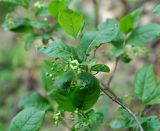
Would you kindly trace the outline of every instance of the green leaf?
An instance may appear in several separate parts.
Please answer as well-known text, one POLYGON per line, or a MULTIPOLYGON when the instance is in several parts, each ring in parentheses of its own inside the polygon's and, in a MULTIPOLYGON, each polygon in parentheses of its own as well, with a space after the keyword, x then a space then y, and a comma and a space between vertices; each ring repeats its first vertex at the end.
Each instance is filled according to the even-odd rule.
POLYGON ((33 20, 29 23, 31 23, 31 26, 37 29, 45 29, 49 28, 49 24, 48 21, 44 20, 34 20, 33 22, 33 20))
POLYGON ((17 5, 22 6, 26 8, 30 5, 31 0, 0 0, 0 2, 3 2, 17 5))
POLYGON ((115 38, 111 41, 112 45, 114 45, 115 48, 122 49, 123 47, 123 46, 125 39, 125 34, 121 31, 119 31, 119 32, 115 38))
POLYGON ((84 16, 81 14, 73 11, 69 9, 64 9, 63 12, 62 10, 58 16, 58 21, 60 25, 63 29, 63 30, 74 37, 77 37, 80 32, 81 32, 84 25, 84 16))
POLYGON ((65 44, 60 40, 56 40, 48 46, 40 46, 37 48, 39 52, 50 57, 59 58, 65 58, 63 59, 73 58, 78 60, 79 59, 77 55, 76 48, 73 47, 65 44))
POLYGON ((160 4, 156 5, 154 9, 153 8, 153 13, 158 16, 160 16, 160 4))
POLYGON ((43 44, 48 44, 49 40, 52 39, 52 34, 53 36, 52 32, 48 31, 50 32, 44 32, 42 35, 42 40, 43 44))
POLYGON ((110 42, 115 39, 115 38, 117 35, 119 31, 119 25, 118 21, 112 19, 108 19, 107 21, 103 23, 98 26, 98 31, 94 32, 88 32, 84 34, 82 38, 80 43, 80 47, 83 51, 83 53, 84 51, 86 55, 87 54, 93 49, 101 45, 101 44, 110 42))
POLYGON ((65 8, 65 0, 51 0, 53 1, 49 3, 48 8, 49 13, 53 16, 58 17, 59 13, 65 8))
POLYGON ((109 55, 111 55, 111 57, 118 57, 123 56, 124 53, 125 55, 126 51, 124 48, 119 48, 113 47, 112 50, 109 55))
POLYGON ((18 115, 13 118, 10 125, 10 131, 38 131, 41 127, 43 123, 45 114, 45 111, 40 110, 35 108, 28 108, 23 110, 19 113, 18 114, 18 115))
POLYGON ((15 1, 19 2, 19 4, 27 8, 28 8, 31 2, 31 0, 17 0, 15 1))
MULTIPOLYGON (((136 125, 137 125, 135 121, 135 119, 134 121, 132 117, 130 117, 130 115, 125 111, 121 112, 121 115, 119 116, 110 123, 111 128, 116 129, 120 129, 131 128, 131 130, 135 130, 136 125)), ((159 131, 160 127, 160 123, 159 119, 155 116, 147 116, 149 117, 143 116, 144 117, 139 116, 138 118, 144 130, 145 131, 159 131)))
POLYGON ((157 85, 154 90, 153 94, 151 95, 149 99, 151 99, 146 103, 149 105, 159 104, 160 102, 160 95, 159 97, 160 91, 160 85, 157 85))
POLYGON ((73 91, 71 95, 73 103, 75 104, 77 108, 84 110, 86 110, 92 107, 97 101, 100 95, 100 89, 99 82, 97 78, 91 74, 90 73, 83 72, 79 74, 78 75, 78 80, 80 81, 79 86, 77 85, 75 89, 73 91))
POLYGON ((42 86, 47 92, 51 91, 53 87, 52 88, 53 83, 52 78, 49 77, 45 74, 49 74, 48 73, 47 69, 43 68, 45 69, 42 69, 40 77, 40 82, 42 86))
POLYGON ((147 120, 142 124, 144 130, 147 131, 159 131, 160 129, 160 121, 157 116, 152 116, 144 118, 147 120))
POLYGON ((53 89, 53 82, 56 77, 60 76, 64 73, 63 68, 63 66, 59 63, 54 62, 54 63, 50 61, 45 61, 44 66, 42 67, 44 67, 41 72, 41 76, 40 80, 41 78, 41 83, 43 87, 48 93, 53 89), (50 74, 52 75, 50 78, 50 74))
POLYGON ((88 111, 83 115, 85 116, 81 116, 79 120, 74 126, 75 129, 84 129, 84 130, 89 127, 90 129, 94 129, 94 130, 98 128, 98 126, 99 128, 102 123, 103 123, 104 115, 102 113, 98 112, 96 112, 92 109, 88 111))
POLYGON ((0 1, 0 24, 2 24, 5 20, 6 15, 9 13, 13 12, 16 7, 16 5, 15 4, 10 2, 0 1))
POLYGON ((42 96, 37 92, 33 92, 29 94, 28 94, 22 98, 20 102, 19 103, 19 108, 23 109, 32 107, 43 110, 47 111, 47 110, 51 108, 49 103, 47 99, 42 96))
POLYGON ((120 20, 120 27, 123 32, 127 34, 128 33, 133 29, 133 27, 134 23, 133 18, 131 14, 129 14, 125 16, 120 20))
POLYGON ((37 8, 36 12, 35 13, 36 16, 50 16, 48 9, 48 5, 46 4, 45 4, 42 6, 37 8))
POLYGON ((131 17, 132 15, 134 25, 132 26, 135 28, 138 26, 142 12, 143 12, 143 8, 139 8, 137 9, 131 13, 131 17))
POLYGON ((114 119, 116 120, 112 120, 110 124, 110 127, 113 129, 119 129, 127 127, 126 126, 126 122, 124 120, 118 119, 114 119))
POLYGON ((91 68, 91 71, 104 72, 109 72, 110 70, 110 69, 107 65, 101 64, 95 64, 97 65, 93 65, 91 68))
POLYGON ((5 23, 8 25, 6 25, 8 29, 14 32, 19 33, 25 34, 28 33, 32 33, 33 32, 33 28, 30 24, 29 21, 30 23, 29 19, 25 18, 18 18, 12 23, 14 24, 9 24, 5 23))
POLYGON ((100 126, 103 122, 104 117, 102 113, 98 112, 94 112, 94 110, 91 111, 86 113, 86 114, 89 118, 90 124, 92 127, 94 129, 100 126))
POLYGON ((129 54, 126 52, 125 52, 121 55, 120 59, 125 63, 127 63, 131 62, 132 58, 130 58, 129 54))
POLYGON ((86 55, 87 54, 94 48, 96 47, 93 45, 95 43, 94 40, 97 35, 97 32, 88 32, 84 34, 82 38, 80 43, 80 47, 83 51, 86 55), (92 46, 94 47, 91 47, 92 46))
POLYGON ((133 33, 128 37, 130 38, 128 38, 126 43, 129 44, 137 46, 143 45, 148 43, 158 38, 159 36, 160 38, 160 25, 158 24, 157 24, 152 23, 141 27, 139 27, 133 31, 133 33))
POLYGON ((135 82, 135 89, 136 93, 140 98, 146 105, 150 105, 159 104, 160 102, 160 95, 159 97, 160 91, 160 85, 157 84, 157 79, 155 71, 153 65, 148 65, 146 66, 140 70, 139 71, 136 76, 135 80, 134 84, 135 82))
POLYGON ((59 105, 62 108, 67 111, 74 112, 72 111, 76 110, 76 106, 73 104, 72 99, 70 95, 72 92, 73 88, 71 88, 71 82, 75 74, 73 73, 75 72, 70 71, 66 73, 55 80, 54 88, 53 89, 51 93, 50 92, 51 97, 53 97, 59 105))
POLYGON ((135 127, 136 125, 136 124, 132 117, 130 117, 130 114, 124 110, 122 108, 120 111, 121 113, 117 118, 111 121, 110 126, 111 128, 116 129, 126 128, 135 127))
POLYGON ((92 75, 88 73, 84 72, 81 73, 76 76, 75 77, 75 73, 73 71, 69 71, 62 76, 58 78, 55 82, 53 91, 52 91, 51 95, 56 101, 60 106, 62 108, 67 111, 73 112, 74 111, 78 108, 82 110, 86 110, 92 107, 96 102, 99 97, 100 93, 99 83, 97 79, 92 75), (74 83, 74 81, 77 81, 77 83, 74 83), (73 78, 74 79, 76 80, 73 81, 73 78))
POLYGON ((29 35, 25 42, 25 47, 24 45, 25 50, 29 50, 36 39, 37 39, 38 35, 34 34, 30 34, 32 35, 29 35))
POLYGON ((155 72, 153 65, 147 65, 145 66, 137 72, 134 83, 135 91, 137 95, 142 101, 143 103, 148 104, 150 100, 151 97, 152 99, 152 95, 154 94, 155 89, 157 85, 155 84, 157 84, 156 81, 157 83, 155 72))

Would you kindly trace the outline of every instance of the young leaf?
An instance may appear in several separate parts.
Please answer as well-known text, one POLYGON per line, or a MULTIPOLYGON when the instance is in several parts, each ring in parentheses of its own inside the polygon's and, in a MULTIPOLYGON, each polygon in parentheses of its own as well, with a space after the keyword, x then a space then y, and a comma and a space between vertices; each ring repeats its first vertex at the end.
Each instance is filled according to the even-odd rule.
POLYGON ((123 32, 127 34, 128 33, 133 29, 133 27, 134 23, 133 18, 131 14, 129 14, 125 16, 120 20, 120 27, 123 32))
POLYGON ((81 129, 85 130, 86 128, 86 131, 88 126, 91 130, 92 129, 96 130, 99 126, 100 128, 100 126, 103 122, 104 116, 102 113, 98 112, 96 112, 92 109, 88 111, 83 115, 85 116, 81 116, 79 120, 74 126, 75 129, 81 129))
POLYGON ((158 38, 159 36, 160 38, 160 25, 158 24, 152 23, 147 25, 146 25, 138 28, 134 30, 132 34, 131 34, 127 40, 127 44, 129 44, 137 46, 143 45, 148 43, 158 38))
POLYGON ((160 16, 160 4, 159 4, 153 9, 153 13, 158 16, 160 16))
POLYGON ((131 13, 131 17, 132 15, 134 25, 132 26, 135 28, 138 26, 141 15, 143 11, 143 8, 139 8, 137 9, 131 13))
POLYGON ((87 54, 93 49, 101 45, 101 44, 111 42, 117 35, 119 31, 119 25, 118 21, 112 19, 108 19, 107 21, 103 23, 98 26, 98 31, 94 32, 88 32, 84 34, 82 38, 80 44, 80 48, 85 52, 83 53, 87 54))
POLYGON ((77 36, 81 31, 84 25, 84 16, 81 14, 73 11, 69 9, 63 9, 65 10, 61 11, 58 17, 58 21, 60 25, 64 30, 65 31, 69 34, 73 36, 73 37, 77 37, 77 36))
POLYGON ((19 108, 23 109, 27 108, 34 107, 38 109, 41 109, 46 111, 46 110, 50 109, 50 105, 47 99, 42 96, 37 92, 33 92, 23 97, 19 103, 19 108))
POLYGON ((65 8, 65 0, 51 0, 53 1, 49 3, 48 8, 49 13, 53 16, 58 17, 59 13, 65 8))
POLYGON ((38 131, 41 127, 43 123, 45 114, 45 111, 40 110, 35 108, 28 108, 23 110, 19 113, 18 114, 18 115, 13 118, 10 125, 10 131, 38 131))
POLYGON ((107 65, 101 64, 95 64, 97 65, 93 65, 91 68, 91 71, 104 72, 109 72, 110 70, 110 69, 107 65))
POLYGON ((156 82, 156 77, 153 65, 146 65, 146 66, 139 70, 136 75, 134 83, 135 91, 138 97, 141 99, 143 103, 148 104, 148 103, 150 100, 150 99, 154 93, 155 89, 157 85, 156 84, 157 80, 156 82))
POLYGON ((48 46, 47 47, 45 46, 39 46, 37 49, 39 52, 50 57, 59 58, 65 58, 63 59, 73 58, 78 60, 79 59, 77 55, 76 48, 73 47, 65 44, 64 45, 63 41, 59 40, 56 40, 48 46))

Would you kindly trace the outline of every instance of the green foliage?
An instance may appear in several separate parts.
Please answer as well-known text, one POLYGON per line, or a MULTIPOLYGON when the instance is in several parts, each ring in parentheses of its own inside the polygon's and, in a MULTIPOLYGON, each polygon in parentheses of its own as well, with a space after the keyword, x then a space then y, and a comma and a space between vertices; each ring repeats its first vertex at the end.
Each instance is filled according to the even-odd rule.
POLYGON ((7 3, 14 5, 17 5, 22 6, 26 8, 30 5, 31 0, 0 0, 0 2, 7 3))
POLYGON ((86 130, 84 129, 88 130, 86 129, 90 130, 89 129, 91 130, 94 129, 94 130, 98 128, 103 122, 104 117, 102 113, 98 112, 95 112, 93 109, 86 112, 86 113, 81 116, 79 121, 74 125, 74 129, 76 130, 77 129, 81 129, 86 130))
MULTIPOLYGON (((106 44, 107 46, 111 46, 111 59, 118 59, 128 64, 133 58, 130 50, 134 52, 134 46, 141 46, 151 42, 159 38, 160 36, 160 25, 155 23, 151 23, 142 26, 139 24, 143 9, 140 8, 128 14, 120 19, 120 21, 113 19, 108 19, 104 22, 98 25, 97 30, 94 30, 87 32, 85 28, 85 22, 84 15, 69 8, 70 0, 53 0, 49 3, 45 2, 38 2, 27 0, 13 0, 15 1, 7 0, 0 1, 0 6, 4 4, 12 6, 5 11, 1 22, 5 21, 3 25, 5 28, 20 35, 26 35, 25 48, 27 50, 31 49, 33 43, 39 42, 40 43, 37 48, 38 52, 50 59, 41 65, 42 69, 40 78, 41 84, 46 92, 46 95, 42 96, 37 92, 32 92, 22 98, 18 106, 23 110, 12 119, 10 126, 10 131, 39 131, 42 125, 44 118, 47 113, 53 114, 53 118, 56 125, 60 122, 64 124, 65 116, 65 112, 71 112, 75 117, 75 121, 73 124, 73 130, 97 130, 98 128, 103 122, 104 117, 102 113, 94 111, 92 108, 96 104, 102 90, 105 94, 109 93, 108 97, 116 97, 111 99, 122 106, 123 102, 108 88, 105 93, 101 86, 103 84, 96 78, 94 73, 103 72, 109 72, 110 68, 104 64, 99 64, 96 55, 96 51, 101 45, 106 44), (20 6, 28 13, 25 17, 15 17, 10 12, 20 6), (59 32, 62 28, 68 35, 61 36, 60 36, 59 32), (72 39, 68 36, 69 35, 77 39, 72 39), (53 103, 56 102, 57 106, 53 103), (72 42, 75 45, 71 45, 72 42)), ((134 83, 135 93, 142 102, 141 104, 145 108, 149 105, 160 104, 160 86, 153 65, 146 65, 137 72, 134 83)), ((130 116, 131 112, 125 104, 122 108, 126 108, 129 113, 122 111, 119 117, 110 123, 112 129, 127 128, 133 130, 137 130, 137 123, 130 116)), ((142 125, 145 131, 156 131, 160 129, 159 125, 160 123, 157 117, 151 116, 144 116, 144 112, 140 110, 138 113, 138 119, 142 125)), ((156 14, 159 14, 159 5, 152 11, 156 14)), ((112 80, 114 73, 108 81, 112 80)), ((9 77, 9 72, 5 71, 5 72, 9 77)), ((136 117, 133 113, 132 117, 136 117)))
POLYGON ((143 12, 143 8, 139 8, 137 9, 131 13, 132 18, 133 20, 133 24, 134 22, 133 27, 135 28, 139 25, 140 19, 143 12))
POLYGON ((25 47, 24 45, 25 50, 27 50, 31 49, 33 42, 37 39, 38 35, 34 34, 30 34, 32 35, 29 35, 25 42, 25 47))
POLYGON ((156 16, 160 16, 160 4, 156 5, 154 9, 153 8, 153 12, 156 16))
POLYGON ((139 27, 132 32, 132 33, 127 40, 127 44, 135 45, 136 46, 140 46, 148 43, 156 39, 160 36, 160 26, 159 24, 151 23, 152 24, 148 24, 141 27, 139 27))
POLYGON ((60 25, 64 30, 65 31, 69 34, 75 37, 77 37, 80 32, 81 32, 84 25, 84 16, 81 14, 73 11, 69 9, 65 9, 61 11, 58 16, 58 21, 60 25))
POLYGON ((32 131, 36 131, 40 129, 43 123, 45 114, 45 111, 37 109, 38 108, 27 108, 22 111, 16 116, 12 119, 10 126, 10 131, 25 131, 27 130, 32 131))
MULTIPOLYGON (((120 115, 121 116, 119 116, 110 123, 111 128, 116 129, 122 129, 129 128, 134 131, 137 131, 136 127, 135 129, 136 124, 133 119, 130 118, 128 113, 127 113, 123 111, 122 110, 120 115)), ((160 128, 159 123, 160 125, 160 123, 159 119, 155 116, 149 116, 147 117, 139 117, 139 119, 145 131, 158 131, 160 128)))
POLYGON ((79 50, 75 48, 75 47, 64 44, 63 41, 59 40, 56 40, 47 47, 42 45, 43 46, 40 46, 37 48, 39 52, 50 57, 57 58, 67 59, 71 58, 75 59, 80 60, 78 55, 77 52, 78 54, 77 50, 79 50))
POLYGON ((64 31, 71 35, 72 36, 76 38, 81 31, 82 31, 84 24, 84 16, 81 14, 74 11, 70 9, 65 6, 66 4, 65 0, 59 1, 61 0, 54 0, 49 4, 48 9, 51 15, 56 16, 54 17, 58 17, 58 22, 64 31))
POLYGON ((98 98, 100 94, 99 83, 97 79, 93 76, 91 74, 87 73, 84 72, 77 75, 77 79, 75 79, 75 74, 73 71, 69 71, 62 76, 58 78, 55 82, 54 88, 51 94, 60 106, 61 107, 65 110, 70 111, 72 112, 76 110, 77 108, 82 110, 86 110, 90 108, 94 105, 98 98))
POLYGON ((131 31, 138 25, 140 17, 142 12, 142 8, 140 8, 134 11, 135 12, 130 13, 127 15, 121 18, 120 22, 120 26, 121 30, 122 31, 127 34, 128 33, 131 31))
POLYGON ((109 72, 110 70, 108 66, 103 64, 95 64, 97 65, 93 65, 91 68, 91 71, 104 72, 109 72))
POLYGON ((142 101, 143 103, 147 105, 151 105, 160 103, 160 99, 159 95, 160 91, 160 87, 157 82, 157 79, 153 65, 146 65, 145 67, 139 70, 135 78, 134 87, 135 85, 135 91, 138 96, 142 101))
POLYGON ((7 28, 9 28, 9 30, 13 31, 13 32, 26 34, 27 33, 32 33, 33 32, 33 28, 30 24, 29 21, 30 23, 29 19, 25 18, 18 18, 14 21, 12 22, 14 23, 5 23, 9 25, 6 25, 7 28))
POLYGON ((131 32, 129 31, 132 30, 133 26, 133 16, 132 18, 131 14, 128 15, 124 17, 120 20, 120 24, 121 30, 125 33, 131 32))
POLYGON ((53 0, 53 1, 49 3, 48 7, 49 13, 53 16, 58 17, 59 13, 65 8, 65 0, 60 0, 62 1, 58 0, 53 0))
POLYGON ((103 23, 98 26, 98 31, 92 32, 86 32, 83 36, 81 40, 80 45, 81 49, 86 53, 84 54, 87 54, 92 50, 95 48, 97 48, 102 44, 111 42, 116 36, 118 34, 119 30, 119 25, 118 21, 112 19, 108 19, 107 21, 103 23))
POLYGON ((47 99, 42 96, 37 92, 33 92, 23 97, 21 101, 19 103, 19 108, 23 109, 28 108, 34 107, 41 110, 46 110, 50 109, 50 105, 47 99))
POLYGON ((15 7, 16 7, 16 5, 12 3, 3 1, 0 1, 0 13, 1 11, 0 16, 1 14, 0 20, 0 24, 2 24, 5 20, 6 15, 11 12, 14 11, 15 7))
POLYGON ((71 82, 74 76, 74 72, 70 71, 71 72, 68 72, 59 78, 55 81, 54 87, 51 93, 50 92, 51 96, 52 97, 56 100, 60 107, 61 107, 65 110, 70 111, 74 111, 76 108, 72 101, 71 93, 72 93, 73 88, 71 88, 71 82))

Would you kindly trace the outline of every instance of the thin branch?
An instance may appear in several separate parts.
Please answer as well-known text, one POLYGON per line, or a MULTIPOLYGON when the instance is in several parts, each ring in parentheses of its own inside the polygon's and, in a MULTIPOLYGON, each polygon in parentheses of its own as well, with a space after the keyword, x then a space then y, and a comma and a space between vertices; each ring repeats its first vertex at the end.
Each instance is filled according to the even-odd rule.
POLYGON ((97 47, 94 49, 93 56, 91 59, 91 60, 95 58, 96 57, 96 53, 99 47, 97 47))
POLYGON ((95 14, 95 26, 97 29, 97 27, 99 23, 99 5, 97 0, 92 0, 94 6, 95 14))
POLYGON ((113 101, 119 105, 125 110, 129 113, 136 122, 138 127, 139 127, 140 131, 144 131, 143 126, 142 128, 141 124, 136 116, 128 107, 125 103, 121 101, 121 99, 116 96, 114 92, 113 94, 113 90, 112 92, 109 88, 104 87, 103 83, 102 85, 101 83, 101 88, 102 92, 103 92, 113 101))
POLYGON ((110 84, 113 79, 118 65, 119 59, 120 58, 116 58, 116 60, 113 72, 110 77, 107 83, 107 84, 104 89, 106 90, 106 89, 110 87, 110 84))

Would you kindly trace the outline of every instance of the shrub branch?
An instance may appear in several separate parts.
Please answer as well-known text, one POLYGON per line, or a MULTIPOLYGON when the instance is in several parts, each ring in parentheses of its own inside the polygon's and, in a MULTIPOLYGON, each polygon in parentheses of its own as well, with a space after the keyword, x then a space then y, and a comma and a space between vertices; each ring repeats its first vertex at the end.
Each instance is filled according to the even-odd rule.
POLYGON ((127 105, 123 102, 122 101, 120 98, 117 98, 119 97, 114 94, 116 93, 112 93, 114 92, 110 89, 105 87, 104 84, 101 84, 101 91, 105 93, 111 100, 118 104, 131 115, 136 122, 138 127, 139 127, 140 131, 144 131, 143 126, 142 128, 141 124, 135 114, 129 109, 127 105))

